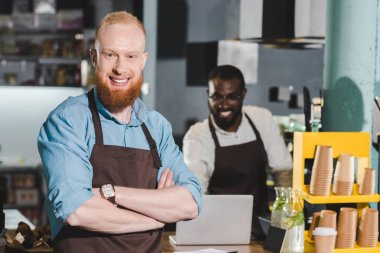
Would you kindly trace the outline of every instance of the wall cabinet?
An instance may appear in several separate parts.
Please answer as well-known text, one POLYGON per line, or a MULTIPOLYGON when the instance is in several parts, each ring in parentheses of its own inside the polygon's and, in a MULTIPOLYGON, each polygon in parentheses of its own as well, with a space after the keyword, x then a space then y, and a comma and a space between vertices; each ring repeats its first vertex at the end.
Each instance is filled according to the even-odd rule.
POLYGON ((89 81, 88 76, 91 76, 91 69, 88 64, 87 50, 92 44, 92 40, 84 37, 83 31, 79 30, 59 31, 60 30, 48 31, 38 31, 34 30, 28 31, 13 31, 8 30, 0 32, 0 85, 57 86, 65 86, 78 87, 87 85, 89 81))

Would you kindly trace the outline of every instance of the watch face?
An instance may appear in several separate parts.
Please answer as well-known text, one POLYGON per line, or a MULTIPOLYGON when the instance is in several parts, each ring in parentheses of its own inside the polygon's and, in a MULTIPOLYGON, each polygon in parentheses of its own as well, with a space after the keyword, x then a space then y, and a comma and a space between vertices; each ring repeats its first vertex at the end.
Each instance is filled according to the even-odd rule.
POLYGON ((115 194, 113 186, 110 184, 105 184, 107 185, 103 185, 102 188, 103 193, 106 198, 113 197, 115 194))

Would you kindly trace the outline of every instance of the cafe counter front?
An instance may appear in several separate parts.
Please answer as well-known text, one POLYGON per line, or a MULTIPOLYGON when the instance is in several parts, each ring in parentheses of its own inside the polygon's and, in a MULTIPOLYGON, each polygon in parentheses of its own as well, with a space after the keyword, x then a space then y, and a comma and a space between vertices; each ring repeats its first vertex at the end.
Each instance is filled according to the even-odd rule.
MULTIPOLYGON (((173 231, 166 231, 163 236, 162 249, 163 253, 183 252, 190 251, 198 251, 207 249, 211 249, 222 250, 226 252, 253 253, 252 252, 258 253, 263 252, 268 252, 263 250, 263 243, 256 241, 251 241, 251 243, 247 245, 208 245, 186 246, 176 246, 173 242, 169 240, 169 236, 176 233, 173 231)), ((39 246, 29 249, 25 249, 19 244, 13 244, 8 242, 15 239, 16 234, 15 232, 19 222, 21 221, 26 223, 30 225, 31 229, 34 229, 34 225, 21 213, 15 209, 4 210, 6 218, 5 226, 7 230, 6 236, 8 241, 5 252, 8 253, 28 253, 26 252, 34 253, 53 252, 53 248, 50 247, 46 244, 40 244, 39 246)))
MULTIPOLYGON (((257 253, 266 252, 268 251, 263 250, 263 245, 258 242, 252 242, 248 245, 209 245, 187 246, 176 246, 169 240, 169 236, 173 234, 173 232, 164 232, 162 246, 162 253, 185 252, 190 251, 195 252, 197 251, 202 252, 201 250, 209 249, 222 250, 225 252, 254 253, 253 252, 257 253)), ((25 249, 18 247, 13 246, 8 244, 6 248, 6 253, 40 253, 53 252, 53 248, 49 248, 44 245, 39 246, 32 249, 25 249)), ((8 231, 8 234, 12 237, 13 231, 8 231)))
POLYGON ((162 248, 162 252, 164 253, 181 252, 194 251, 194 252, 198 251, 202 252, 201 250, 209 249, 213 249, 222 250, 226 252, 250 253, 255 253, 268 252, 263 249, 263 243, 255 241, 251 241, 251 243, 247 245, 213 245, 181 246, 177 246, 172 243, 169 239, 170 234, 171 235, 175 233, 173 232, 164 232, 162 248))

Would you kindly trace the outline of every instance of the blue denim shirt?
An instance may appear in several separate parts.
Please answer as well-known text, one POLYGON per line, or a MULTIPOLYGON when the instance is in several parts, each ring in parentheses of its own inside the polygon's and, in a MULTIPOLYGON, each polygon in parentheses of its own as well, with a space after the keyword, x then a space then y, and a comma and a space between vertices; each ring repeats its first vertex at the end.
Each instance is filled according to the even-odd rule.
MULTIPOLYGON (((76 209, 93 196, 92 189, 92 183, 93 169, 89 159, 95 142, 95 133, 91 113, 88 106, 87 93, 76 97, 70 97, 51 112, 41 129, 38 138, 38 149, 42 160, 47 188, 47 195, 45 199, 45 206, 50 222, 53 238, 57 235, 66 220, 76 209)), ((158 181, 164 169, 168 167, 173 170, 175 183, 187 189, 193 195, 200 211, 202 202, 201 188, 198 180, 184 163, 183 155, 174 141, 170 124, 162 115, 155 111, 149 111, 140 99, 136 100, 132 106, 131 121, 127 124, 120 122, 102 105, 97 96, 95 96, 96 105, 99 112, 103 131, 104 145, 113 145, 150 150, 149 145, 140 125, 144 122, 156 142, 162 166, 159 170, 157 179, 158 181)))

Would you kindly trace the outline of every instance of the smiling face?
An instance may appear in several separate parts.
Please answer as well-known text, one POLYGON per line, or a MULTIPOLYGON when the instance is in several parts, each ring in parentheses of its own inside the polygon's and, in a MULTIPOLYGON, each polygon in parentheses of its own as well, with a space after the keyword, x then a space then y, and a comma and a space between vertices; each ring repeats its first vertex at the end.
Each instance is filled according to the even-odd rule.
POLYGON ((216 124, 222 129, 226 131, 233 132, 237 131, 241 121, 242 115, 242 110, 243 100, 245 96, 246 92, 246 88, 241 88, 240 82, 238 79, 224 80, 217 78, 215 78, 209 81, 209 91, 208 89, 209 100, 208 98, 210 111, 214 118, 216 124))
POLYGON ((95 43, 95 48, 90 53, 93 63, 95 67, 97 91, 100 99, 106 108, 112 112, 115 112, 131 105, 140 94, 142 79, 142 71, 148 56, 145 51, 145 35, 141 28, 136 23, 120 23, 105 24, 99 29, 95 43))

